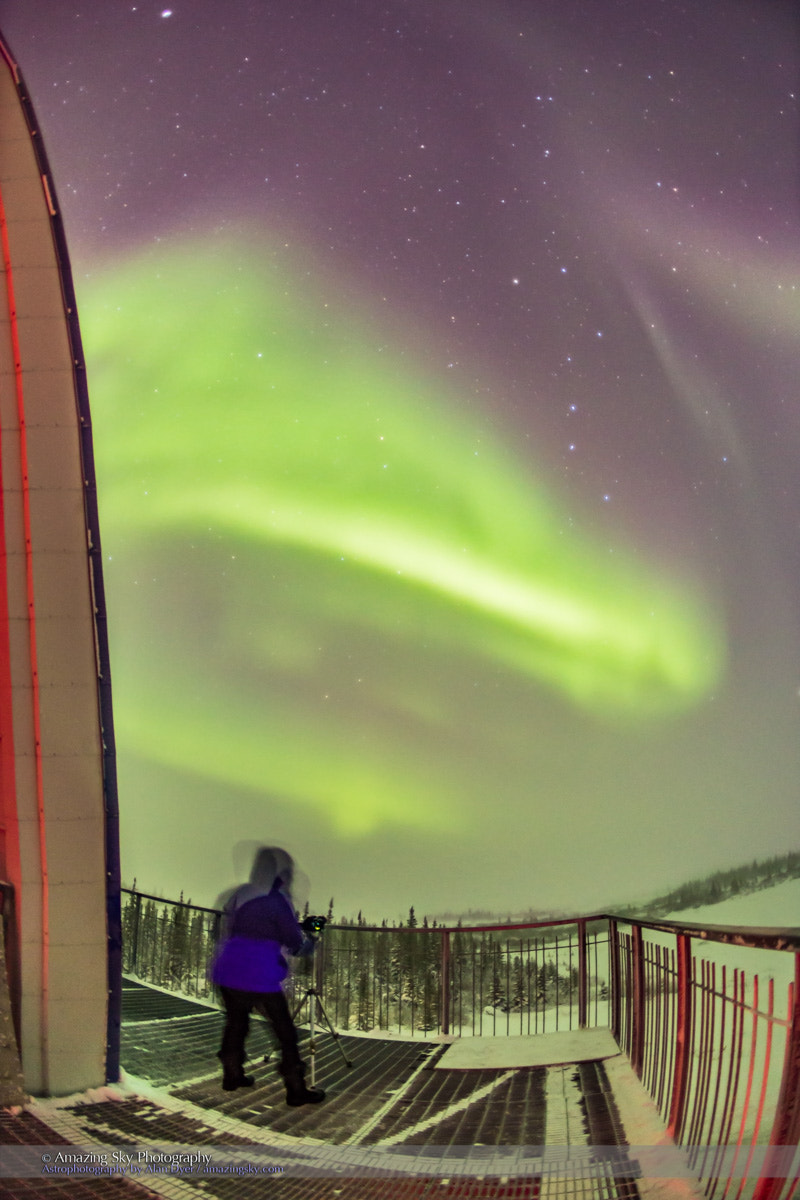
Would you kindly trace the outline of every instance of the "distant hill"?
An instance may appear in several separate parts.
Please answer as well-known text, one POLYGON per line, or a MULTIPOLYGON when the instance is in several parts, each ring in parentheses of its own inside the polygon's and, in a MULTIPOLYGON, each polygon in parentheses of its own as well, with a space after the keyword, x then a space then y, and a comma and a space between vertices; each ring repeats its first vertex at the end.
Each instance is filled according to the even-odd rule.
MULTIPOLYGON (((718 905, 737 897, 742 897, 776 887, 790 880, 800 880, 800 851, 792 851, 785 854, 720 871, 685 882, 668 892, 645 902, 625 905, 610 905, 605 909, 621 916, 637 916, 641 918, 670 918, 681 912, 718 905)), ((570 915, 565 913, 529 909, 515 914, 505 913, 501 915, 484 910, 438 913, 427 919, 438 924, 451 925, 461 922, 466 925, 544 921, 570 915)), ((783 922, 791 925, 800 924, 800 912, 795 919, 783 922)), ((719 917, 718 923, 728 923, 719 917)), ((741 923, 759 923, 754 920, 741 923)))
POLYGON ((719 925, 745 927, 800 928, 800 877, 781 881, 757 891, 730 896, 722 902, 669 914, 667 919, 704 925, 719 925))
POLYGON ((792 851, 782 855, 713 873, 705 877, 689 881, 667 893, 643 904, 615 908, 619 914, 647 918, 667 917, 686 910, 717 905, 734 897, 749 895, 800 877, 800 851, 792 851))

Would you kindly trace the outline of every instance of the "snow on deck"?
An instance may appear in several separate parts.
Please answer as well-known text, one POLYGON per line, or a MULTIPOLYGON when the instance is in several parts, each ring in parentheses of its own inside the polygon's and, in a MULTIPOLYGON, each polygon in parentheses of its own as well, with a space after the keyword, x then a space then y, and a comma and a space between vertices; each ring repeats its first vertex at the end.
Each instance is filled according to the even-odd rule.
POLYGON ((435 1065, 438 1070, 472 1070, 484 1068, 499 1069, 548 1066, 602 1060, 618 1055, 619 1048, 609 1029, 579 1029, 568 1031, 508 1037, 473 1037, 451 1043, 435 1065))

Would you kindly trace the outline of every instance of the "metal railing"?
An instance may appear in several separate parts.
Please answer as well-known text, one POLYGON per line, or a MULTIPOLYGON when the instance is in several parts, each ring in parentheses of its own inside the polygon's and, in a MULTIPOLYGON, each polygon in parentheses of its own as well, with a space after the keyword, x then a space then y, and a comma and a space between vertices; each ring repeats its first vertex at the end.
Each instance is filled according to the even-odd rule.
MULTIPOLYGON (((408 1034, 503 1035, 540 1033, 581 1027, 589 1023, 607 1025, 609 961, 607 926, 591 927, 583 920, 467 927, 400 927, 338 926, 327 930, 314 961, 315 984, 335 1025, 365 1031, 376 1029, 408 1034)), ((295 985, 302 982, 301 966, 295 985)))
POLYGON ((688 1148, 688 1162, 704 1185, 707 1197, 752 1197, 756 1200, 786 1200, 796 1192, 800 1169, 800 930, 756 930, 634 921, 619 922, 610 917, 613 975, 612 1031, 659 1110, 675 1143, 688 1148), (760 972, 746 970, 751 951, 773 951, 774 964, 760 972), (692 953, 692 940, 704 941, 706 958, 692 953), (773 973, 782 980, 785 1007, 777 994, 773 973))
MULTIPOLYGON (((298 998, 312 981, 334 1026, 341 1030, 388 1031, 413 1037, 533 1034, 590 1027, 609 1027, 662 1116, 675 1143, 687 1148, 688 1161, 710 1196, 733 1200, 790 1200, 798 1188, 800 1127, 800 930, 739 930, 597 914, 557 921, 472 927, 329 925, 313 960, 299 960, 287 986, 298 998), (771 950, 777 971, 747 969, 758 950, 771 950), (782 976, 786 1007, 770 975, 782 976), (698 941, 705 942, 705 958, 692 952, 698 941)), ((218 911, 169 902, 123 889, 123 970, 185 994, 206 997, 214 992, 205 973, 219 929, 218 911)))
POLYGON ((202 998, 213 996, 213 988, 207 976, 208 965, 218 938, 221 913, 217 910, 179 902, 167 901, 151 895, 122 888, 122 973, 185 995, 202 998))

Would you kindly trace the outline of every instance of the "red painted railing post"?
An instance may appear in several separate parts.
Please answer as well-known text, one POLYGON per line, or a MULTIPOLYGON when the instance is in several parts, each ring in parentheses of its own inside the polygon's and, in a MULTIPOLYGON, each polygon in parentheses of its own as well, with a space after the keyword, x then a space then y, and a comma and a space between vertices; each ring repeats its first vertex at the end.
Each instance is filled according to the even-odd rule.
POLYGON ((587 1024, 588 996, 587 964, 587 924, 585 919, 578 919, 578 926, 578 1022, 580 1030, 586 1028, 587 1024))
POLYGON ((679 1140, 683 1124, 687 1096, 690 1067, 692 1020, 691 986, 692 974, 691 937, 682 933, 677 935, 677 1025, 675 1037, 675 1053, 671 1101, 667 1134, 675 1141, 679 1140))
POLYGON ((632 960, 631 964, 632 1000, 632 1023, 630 1059, 634 1071, 641 1077, 644 1055, 645 1027, 645 989, 644 946, 643 935, 641 926, 634 924, 631 929, 632 960))
POLYGON ((794 1148, 800 1143, 800 953, 795 953, 795 980, 790 991, 790 1004, 791 1022, 788 1034, 781 1085, 771 1135, 762 1173, 753 1195, 753 1200, 777 1200, 783 1188, 794 1148))
POLYGON ((620 1045, 621 1029, 621 975, 620 952, 618 925, 616 920, 609 920, 609 935, 610 971, 611 976, 610 985, 610 1026, 612 1034, 618 1045, 620 1045))
POLYGON ((445 929, 442 932, 441 977, 441 1029, 443 1034, 450 1034, 450 998, 451 994, 450 985, 450 937, 449 930, 445 929))

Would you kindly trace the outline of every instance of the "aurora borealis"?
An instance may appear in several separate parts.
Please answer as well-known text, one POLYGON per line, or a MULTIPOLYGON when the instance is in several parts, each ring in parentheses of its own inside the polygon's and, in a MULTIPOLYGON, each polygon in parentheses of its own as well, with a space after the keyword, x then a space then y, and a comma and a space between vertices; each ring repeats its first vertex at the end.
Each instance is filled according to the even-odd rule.
MULTIPOLYGON (((325 301, 286 305, 287 279, 245 247, 226 242, 213 250, 201 243, 163 252, 105 278, 87 293, 85 339, 97 389, 110 401, 97 451, 104 466, 105 517, 150 577, 129 576, 125 622, 139 649, 122 694, 138 700, 119 709, 119 737, 165 764, 284 795, 327 816, 341 832, 370 832, 381 825, 442 830, 459 816, 458 796, 470 787, 448 753, 429 745, 423 773, 414 769, 419 746, 435 737, 458 740, 462 719, 459 679, 478 687, 556 690, 582 709, 627 719, 691 706, 720 673, 719 653, 710 624, 686 596, 639 565, 612 562, 570 535, 513 451, 460 421, 456 406, 417 382, 403 366, 352 342, 353 319, 331 318, 315 328, 325 301), (213 655, 218 691, 214 707, 197 703, 213 655), (402 661, 422 651, 426 662, 411 678, 402 661), (177 644, 172 615, 178 604, 185 612, 177 644), (148 680, 161 678, 159 699, 147 700, 148 680), (184 346, 191 370, 174 357, 174 345, 184 346), (180 707, 189 719, 176 726, 168 715, 180 707), (204 297, 209 272, 214 278, 214 303, 204 297), (164 584, 177 593, 163 613, 164 584), (333 700, 320 720, 319 699, 333 700), (263 698, 278 693, 274 710, 263 698), (353 736, 369 724, 371 737, 353 736)), ((480 755, 495 755, 497 733, 490 733, 480 755)))
POLYGON ((392 4, 278 5, 187 0, 170 8, 99 0, 54 12, 43 0, 3 0, 0 21, 32 90, 65 213, 89 374, 108 591, 125 881, 208 904, 230 880, 233 842, 252 838, 287 845, 311 877, 313 902, 390 918, 405 911, 575 909, 640 897, 694 874, 796 845, 798 748, 797 357, 796 50, 789 49, 790 10, 718 1, 689 16, 677 3, 603 4, 603 30, 594 29, 587 4, 392 4))

